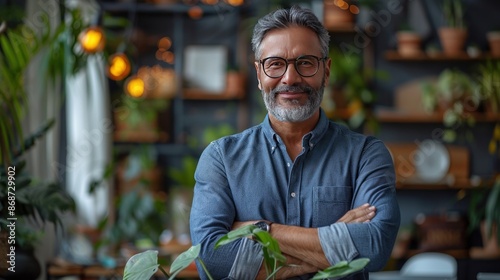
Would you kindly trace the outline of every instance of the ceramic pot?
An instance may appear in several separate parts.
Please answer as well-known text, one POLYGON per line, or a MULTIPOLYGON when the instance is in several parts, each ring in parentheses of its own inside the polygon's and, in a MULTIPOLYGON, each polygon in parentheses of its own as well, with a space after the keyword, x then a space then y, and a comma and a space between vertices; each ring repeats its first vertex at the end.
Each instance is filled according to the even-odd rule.
POLYGON ((493 31, 487 33, 487 37, 490 49, 492 56, 496 57, 500 57, 500 31, 493 32, 493 31))
POLYGON ((455 28, 443 27, 438 30, 438 33, 444 54, 447 56, 459 56, 464 54, 464 50, 465 42, 467 38, 467 29, 455 28))
MULTIPOLYGON (((33 249, 24 249, 16 248, 15 253, 15 259, 13 259, 15 266, 14 265, 15 273, 9 270, 5 270, 3 266, 0 272, 0 279, 11 280, 16 280, 37 279, 41 273, 41 267, 39 262, 37 258, 35 257, 33 249)), ((7 269, 12 266, 7 263, 7 269)))
POLYGON ((401 56, 406 57, 411 57, 418 56, 422 54, 421 47, 421 38, 418 33, 411 32, 401 31, 396 34, 396 35, 398 43, 398 52, 401 56))

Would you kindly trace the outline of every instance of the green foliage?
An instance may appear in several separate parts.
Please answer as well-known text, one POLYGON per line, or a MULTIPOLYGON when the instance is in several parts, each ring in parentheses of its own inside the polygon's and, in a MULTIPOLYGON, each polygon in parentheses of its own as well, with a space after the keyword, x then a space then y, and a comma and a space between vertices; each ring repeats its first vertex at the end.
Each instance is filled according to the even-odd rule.
POLYGON ((41 31, 35 30, 26 24, 22 24, 13 29, 0 33, 0 85, 0 133, 0 164, 12 161, 12 150, 23 136, 21 124, 25 111, 26 100, 25 83, 25 76, 27 68, 35 57, 41 57, 40 69, 36 70, 42 77, 41 89, 47 89, 54 86, 59 79, 77 72, 85 62, 87 55, 78 51, 76 46, 80 32, 86 27, 78 10, 68 10, 71 20, 59 24, 53 33, 48 14, 43 14, 38 18, 43 24, 41 31))
MULTIPOLYGON (((472 191, 468 214, 469 218, 469 224, 468 228, 469 232, 478 228, 483 220, 486 224, 486 232, 490 238, 492 237, 494 226, 500 226, 500 177, 494 181, 492 188, 484 188, 472 191)), ((497 230, 497 234, 496 238, 499 243, 500 241, 500 230, 497 230)))
POLYGON ((120 117, 122 117, 129 123, 131 127, 136 127, 146 122, 152 122, 157 118, 158 112, 162 111, 168 107, 169 101, 166 99, 154 99, 134 98, 127 95, 123 97, 124 109, 121 113, 120 117))
POLYGON ((324 270, 317 273, 311 280, 320 280, 329 278, 334 277, 346 276, 361 270, 369 263, 369 259, 365 258, 359 258, 361 259, 356 259, 350 262, 342 261, 324 270))
POLYGON ((206 268, 202 260, 198 257, 201 249, 201 245, 200 244, 192 246, 189 249, 182 253, 175 259, 170 268, 170 272, 171 274, 168 280, 175 279, 175 276, 185 269, 189 266, 190 266, 192 262, 198 259, 207 273, 209 279, 212 279, 211 275, 207 272, 206 268))
POLYGON ((158 252, 153 250, 149 250, 144 252, 137 254, 131 257, 126 264, 124 271, 126 271, 123 280, 134 280, 149 279, 155 274, 159 267, 158 260, 158 252))
POLYGON ((376 99, 376 95, 370 88, 369 81, 375 78, 386 78, 386 73, 378 71, 374 71, 363 67, 363 63, 362 56, 352 53, 344 53, 338 49, 332 47, 329 56, 332 60, 330 71, 330 82, 334 88, 341 89, 349 105, 354 104, 361 104, 361 106, 356 107, 348 121, 349 127, 355 129, 359 127, 366 122, 374 133, 378 131, 378 124, 371 112, 371 108, 376 99))
POLYGON ((194 178, 194 174, 198 163, 197 159, 192 156, 184 156, 182 159, 182 167, 178 169, 174 168, 170 168, 168 171, 168 174, 172 180, 174 180, 176 184, 176 187, 190 188, 194 188, 196 182, 194 178))
POLYGON ((433 112, 440 107, 443 111, 443 123, 445 127, 442 139, 446 142, 455 142, 458 136, 456 131, 461 128, 465 128, 465 136, 468 141, 472 141, 473 137, 468 128, 475 126, 475 118, 472 113, 477 110, 481 102, 480 92, 476 83, 468 74, 456 69, 445 69, 440 74, 436 82, 424 82, 422 85, 422 102, 425 110, 429 112, 433 112))
POLYGON ((488 101, 487 103, 491 108, 492 112, 496 113, 500 113, 500 61, 489 60, 479 65, 475 78, 479 86, 480 93, 483 100, 488 101))
MULTIPOLYGON (((215 245, 215 249, 239 239, 250 237, 261 245, 263 253, 266 270, 268 276, 267 279, 274 279, 277 272, 286 265, 286 259, 282 254, 277 241, 267 232, 261 230, 254 225, 248 225, 231 231, 219 239, 215 245)), ((152 276, 151 272, 158 267, 157 255, 157 251, 150 250, 145 252, 134 255, 128 260, 124 272, 124 279, 147 280, 152 276)), ((185 269, 194 261, 198 261, 207 275, 209 279, 213 279, 199 255, 201 249, 201 245, 197 244, 180 254, 171 265, 170 272, 170 276, 162 270, 165 275, 169 280, 173 280, 178 273, 185 269)), ((348 275, 360 271, 369 263, 369 259, 365 258, 360 258, 350 262, 344 261, 337 263, 337 264, 317 273, 312 279, 323 279, 348 275)))
POLYGON ((10 207, 15 210, 12 212, 17 219, 16 226, 16 245, 25 248, 32 248, 42 235, 43 226, 47 223, 52 223, 58 229, 63 227, 60 215, 64 212, 68 211, 73 212, 75 209, 75 202, 62 186, 53 182, 43 182, 34 180, 25 170, 26 162, 23 157, 24 153, 34 146, 37 140, 43 137, 46 132, 51 128, 54 123, 52 120, 46 124, 36 132, 25 140, 22 148, 19 147, 13 155, 12 162, 8 166, 4 165, 0 165, 0 178, 9 178, 9 180, 0 180, 0 209, 2 213, 0 220, 1 227, 4 228, 9 222, 8 218, 12 217, 10 207), (8 197, 16 197, 13 204, 8 197))
MULTIPOLYGON (((107 216, 102 219, 99 224, 99 229, 102 230, 102 237, 96 245, 96 249, 108 245, 112 251, 116 245, 117 246, 124 242, 137 242, 140 240, 146 240, 153 245, 158 245, 159 241, 159 237, 164 229, 166 219, 165 198, 152 190, 151 185, 152 182, 147 178, 143 177, 145 171, 152 170, 154 166, 152 148, 148 146, 141 146, 134 150, 128 155, 123 174, 125 180, 139 179, 135 185, 130 189, 118 195, 115 201, 116 216, 113 221, 109 221, 107 216)), ((105 174, 109 175, 115 172, 106 169, 105 174)), ((95 185, 94 181, 91 186, 95 185)))
POLYGON ((464 9, 463 5, 462 0, 444 0, 443 8, 443 12, 446 26, 454 28, 465 28, 464 15, 464 9))

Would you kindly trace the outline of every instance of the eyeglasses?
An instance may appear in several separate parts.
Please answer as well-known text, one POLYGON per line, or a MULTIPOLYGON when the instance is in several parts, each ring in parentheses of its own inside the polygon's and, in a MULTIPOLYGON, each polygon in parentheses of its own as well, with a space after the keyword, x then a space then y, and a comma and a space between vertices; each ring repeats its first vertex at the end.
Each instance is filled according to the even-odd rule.
POLYGON ((279 57, 269 57, 261 60, 257 60, 263 67, 264 72, 268 77, 273 78, 280 78, 286 73, 289 63, 294 63, 295 68, 299 75, 303 77, 312 77, 318 72, 320 61, 325 61, 327 57, 320 58, 316 56, 312 55, 305 55, 292 59, 287 59, 279 57))

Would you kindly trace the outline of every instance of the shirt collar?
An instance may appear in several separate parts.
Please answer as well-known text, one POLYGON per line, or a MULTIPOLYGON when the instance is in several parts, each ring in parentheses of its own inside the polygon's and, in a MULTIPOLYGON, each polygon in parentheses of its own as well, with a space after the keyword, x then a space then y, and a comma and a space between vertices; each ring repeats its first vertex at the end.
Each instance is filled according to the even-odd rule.
MULTIPOLYGON (((322 108, 320 108, 320 115, 318 123, 314 129, 303 137, 303 146, 307 146, 312 147, 316 145, 321 139, 326 132, 328 128, 329 120, 326 116, 322 108)), ((267 114, 262 124, 265 136, 271 145, 274 146, 281 141, 279 135, 272 129, 269 118, 269 115, 267 114)))

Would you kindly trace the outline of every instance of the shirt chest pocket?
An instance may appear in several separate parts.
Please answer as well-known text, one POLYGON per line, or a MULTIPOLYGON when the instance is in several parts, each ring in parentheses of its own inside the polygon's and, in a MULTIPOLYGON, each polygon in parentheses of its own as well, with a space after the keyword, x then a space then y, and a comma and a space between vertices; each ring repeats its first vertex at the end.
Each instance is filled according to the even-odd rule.
POLYGON ((313 188, 313 227, 319 227, 328 225, 337 222, 350 208, 353 189, 349 186, 318 186, 313 188))

